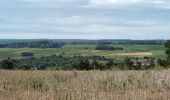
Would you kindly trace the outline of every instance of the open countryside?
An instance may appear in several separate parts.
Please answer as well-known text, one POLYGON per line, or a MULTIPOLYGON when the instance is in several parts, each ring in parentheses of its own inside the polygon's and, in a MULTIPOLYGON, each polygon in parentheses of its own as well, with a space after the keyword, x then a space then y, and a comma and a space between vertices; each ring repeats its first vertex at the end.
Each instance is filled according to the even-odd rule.
POLYGON ((0 0, 0 100, 170 100, 170 0, 0 0))
POLYGON ((136 56, 140 57, 147 56, 160 57, 165 58, 165 49, 163 45, 114 45, 112 46, 118 47, 122 47, 125 49, 122 51, 110 51, 104 50, 106 51, 100 50, 95 50, 95 46, 97 45, 66 45, 61 48, 48 48, 44 49, 34 48, 0 48, 0 53, 1 57, 0 59, 6 58, 9 57, 16 58, 20 58, 21 56, 21 52, 29 52, 34 53, 34 55, 38 57, 39 56, 47 56, 53 54, 60 54, 64 53, 65 56, 72 56, 76 55, 83 56, 92 56, 90 55, 104 56, 112 58, 116 58, 114 57, 120 58, 128 56, 136 56))

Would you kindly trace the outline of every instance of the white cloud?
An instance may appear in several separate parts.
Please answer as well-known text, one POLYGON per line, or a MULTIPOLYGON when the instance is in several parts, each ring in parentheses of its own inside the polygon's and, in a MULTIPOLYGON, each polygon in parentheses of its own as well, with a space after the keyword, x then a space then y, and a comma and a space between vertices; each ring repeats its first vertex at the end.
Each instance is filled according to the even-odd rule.
POLYGON ((48 16, 50 17, 45 16, 47 17, 43 17, 37 18, 31 22, 36 23, 47 25, 52 25, 50 26, 54 25, 63 26, 63 25, 66 26, 83 26, 81 27, 88 25, 95 25, 93 24, 98 25, 96 24, 105 25, 117 26, 124 27, 150 27, 163 26, 170 25, 170 23, 166 21, 160 21, 152 19, 148 20, 150 19, 142 19, 138 20, 132 19, 127 20, 126 18, 118 18, 110 17, 104 16, 106 17, 100 16, 74 16, 60 17, 58 16, 54 17, 54 16, 52 17, 48 16))
POLYGON ((76 5, 81 4, 85 2, 85 0, 20 0, 21 2, 25 2, 38 4, 47 5, 59 6, 60 4, 60 6, 63 5, 76 5))
POLYGON ((152 7, 159 7, 163 8, 167 9, 165 8, 169 9, 170 7, 170 0, 90 0, 89 5, 87 6, 92 7, 96 7, 100 6, 98 7, 104 6, 109 7, 107 6, 117 7, 121 7, 119 6, 124 7, 130 6, 132 5, 136 7, 140 7, 144 6, 145 8, 145 6, 152 7))
MULTIPOLYGON (((1 10, 2 14, 0 17, 1 22, 0 27, 1 32, 20 32, 27 33, 32 33, 32 35, 27 34, 28 38, 35 37, 47 37, 48 33, 52 33, 49 38, 53 38, 54 35, 56 38, 62 34, 62 37, 74 37, 78 36, 84 38, 84 35, 89 36, 93 36, 94 38, 101 37, 111 37, 116 36, 123 37, 121 36, 134 37, 147 37, 150 32, 153 36, 162 36, 158 34, 163 34, 169 32, 170 28, 170 21, 169 17, 170 17, 169 11, 164 9, 170 9, 170 0, 3 0, 6 2, 1 4, 1 0, 0 5, 4 5, 1 10), (122 9, 116 9, 116 7, 124 8, 122 9), (87 5, 87 8, 83 8, 83 6, 87 5), (11 3, 6 1, 13 1, 11 3), (156 7, 159 9, 152 9, 156 7), (8 7, 4 6, 8 4, 8 7), (43 35, 39 35, 42 33, 43 35)), ((24 37, 25 33, 19 37, 21 38, 24 37)), ((165 34, 164 37, 168 37, 170 35, 165 34)), ((11 37, 15 37, 16 33, 15 35, 11 35, 11 37)), ((0 34, 1 39, 1 33, 0 34)))
POLYGON ((144 0, 92 0, 89 2, 93 5, 127 5, 131 4, 142 3, 146 1, 144 0))
POLYGON ((39 3, 63 3, 68 1, 62 0, 21 0, 19 1, 26 2, 39 3))
POLYGON ((146 6, 150 7, 154 7, 166 9, 170 9, 170 0, 19 0, 19 1, 28 3, 32 3, 37 4, 44 5, 48 7, 53 6, 74 6, 90 8, 91 7, 125 7, 127 8, 131 6, 131 5, 137 7, 137 8, 140 7, 146 7, 146 6))
POLYGON ((146 34, 154 32, 154 34, 157 33, 167 33, 167 29, 168 31, 169 29, 170 24, 169 24, 165 26, 156 25, 159 23, 148 22, 138 21, 139 22, 135 21, 137 22, 128 22, 129 25, 125 26, 120 26, 110 25, 94 24, 87 25, 82 27, 83 26, 70 26, 66 27, 65 25, 65 27, 61 26, 62 27, 56 27, 57 30, 68 32, 75 33, 81 33, 88 34, 86 33, 97 34, 117 34, 121 35, 118 33, 126 34, 126 33, 128 34, 133 33, 142 34, 146 34), (139 26, 140 24, 140 28, 139 26), (155 25, 157 26, 154 26, 155 25))
POLYGON ((170 7, 170 0, 166 0, 168 1, 161 1, 155 2, 153 3, 157 5, 155 7, 159 8, 168 9, 169 11, 170 7))

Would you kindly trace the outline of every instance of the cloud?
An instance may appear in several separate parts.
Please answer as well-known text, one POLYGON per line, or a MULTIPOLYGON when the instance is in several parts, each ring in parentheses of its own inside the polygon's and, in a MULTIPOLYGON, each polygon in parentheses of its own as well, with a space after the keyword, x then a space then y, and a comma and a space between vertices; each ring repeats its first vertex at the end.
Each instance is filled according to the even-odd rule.
POLYGON ((144 0, 91 0, 90 3, 90 4, 95 5, 128 5, 133 4, 142 3, 146 1, 144 0))
POLYGON ((66 16, 68 17, 64 16, 60 17, 62 16, 54 16, 56 17, 52 16, 50 17, 41 17, 37 19, 38 22, 46 24, 52 24, 67 25, 79 25, 83 23, 84 19, 79 16, 66 16))
MULTIPOLYGON (((157 38, 162 37, 166 38, 170 37, 168 33, 170 30, 170 15, 169 11, 170 7, 170 1, 168 0, 107 0, 3 0, 5 1, 0 1, 0 5, 2 5, 0 10, 1 14, 0 19, 0 38, 2 38, 2 33, 5 32, 13 34, 11 37, 16 37, 20 38, 28 36, 29 38, 34 37, 38 38, 39 37, 47 37, 49 33, 51 35, 47 38, 65 38, 63 37, 70 38, 102 38, 129 38, 127 37, 136 38, 145 38, 149 36, 151 38, 157 38)), ((5 35, 4 33, 3 37, 10 37, 10 35, 5 35)))
POLYGON ((166 0, 166 1, 155 2, 156 5, 157 3, 156 7, 159 8, 165 9, 169 10, 170 8, 170 0, 166 0))
POLYGON ((125 29, 139 29, 138 33, 141 29, 144 30, 146 29, 144 28, 150 28, 149 32, 152 29, 159 31, 158 30, 157 28, 161 27, 165 27, 170 26, 170 23, 167 21, 150 20, 146 19, 135 19, 123 18, 119 18, 110 16, 85 16, 81 15, 77 16, 51 16, 47 15, 49 16, 38 16, 31 18, 24 17, 26 18, 20 17, 9 17, 1 16, 0 19, 9 21, 11 23, 5 24, 0 24, 0 30, 2 31, 6 31, 10 32, 14 31, 31 32, 40 32, 45 33, 43 32, 50 33, 64 32, 71 33, 85 33, 83 34, 92 33, 102 33, 100 34, 109 33, 116 33, 120 32, 124 33, 129 31, 125 31, 125 29))
POLYGON ((167 30, 170 30, 168 28, 170 25, 164 26, 159 26, 155 27, 151 26, 143 27, 133 26, 129 27, 131 26, 126 27, 128 26, 123 26, 107 25, 97 24, 93 24, 91 25, 87 25, 83 27, 79 26, 74 26, 60 27, 56 27, 57 30, 68 32, 77 33, 84 33, 99 34, 110 34, 108 33, 112 34, 110 33, 114 34, 115 33, 120 35, 119 33, 127 34, 132 33, 136 33, 140 35, 141 34, 145 34, 145 35, 149 33, 149 34, 153 32, 155 33, 153 34, 158 33, 168 33, 167 30), (154 28, 155 30, 152 29, 154 28))
POLYGON ((59 6, 63 6, 64 4, 64 6, 68 5, 66 6, 73 5, 80 5, 86 2, 86 0, 20 0, 21 2, 32 3, 44 5, 48 5, 59 6))
MULTIPOLYGON (((120 8, 118 7, 127 9, 130 8, 153 8, 164 9, 168 9, 169 11, 170 7, 170 0, 16 0, 19 1, 27 5, 35 6, 39 5, 38 6, 48 7, 46 8, 55 7, 59 7, 64 6, 66 8, 72 7, 87 8, 120 8)), ((12 2, 14 2, 13 0, 12 2)))
POLYGON ((63 0, 20 0, 21 2, 25 2, 38 3, 67 3, 69 1, 63 0))
POLYGON ((89 25, 103 25, 125 27, 154 27, 165 26, 170 25, 170 23, 166 21, 162 21, 150 19, 135 19, 119 18, 114 17, 110 16, 112 17, 104 16, 106 17, 100 16, 84 16, 80 15, 82 16, 68 16, 66 17, 62 16, 64 17, 59 16, 53 17, 55 16, 51 17, 42 17, 38 18, 34 21, 33 22, 46 25, 50 25, 53 26, 51 25, 68 26, 81 26, 81 27, 89 25))
POLYGON ((169 9, 170 7, 170 0, 90 0, 89 3, 90 4, 86 7, 127 7, 125 8, 132 7, 137 8, 141 7, 145 7, 158 8, 158 7, 161 8, 169 9))

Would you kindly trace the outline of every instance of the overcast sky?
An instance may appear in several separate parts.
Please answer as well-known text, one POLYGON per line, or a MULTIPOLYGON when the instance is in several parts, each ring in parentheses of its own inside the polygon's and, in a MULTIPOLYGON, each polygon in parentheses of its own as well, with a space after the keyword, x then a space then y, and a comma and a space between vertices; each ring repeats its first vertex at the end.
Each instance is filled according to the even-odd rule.
POLYGON ((40 39, 101 39, 170 39, 170 0, 0 0, 0 39, 31 39, 35 38, 40 39))

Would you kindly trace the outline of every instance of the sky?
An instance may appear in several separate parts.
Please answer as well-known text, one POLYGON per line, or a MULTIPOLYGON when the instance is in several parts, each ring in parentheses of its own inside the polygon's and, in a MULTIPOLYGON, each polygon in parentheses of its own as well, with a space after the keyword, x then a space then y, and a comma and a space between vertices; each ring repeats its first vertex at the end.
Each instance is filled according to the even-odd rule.
POLYGON ((170 0, 0 0, 0 39, 170 39, 170 0))

